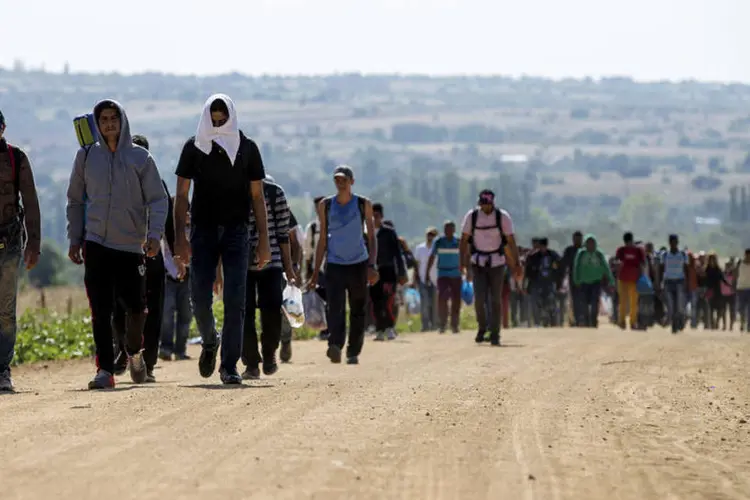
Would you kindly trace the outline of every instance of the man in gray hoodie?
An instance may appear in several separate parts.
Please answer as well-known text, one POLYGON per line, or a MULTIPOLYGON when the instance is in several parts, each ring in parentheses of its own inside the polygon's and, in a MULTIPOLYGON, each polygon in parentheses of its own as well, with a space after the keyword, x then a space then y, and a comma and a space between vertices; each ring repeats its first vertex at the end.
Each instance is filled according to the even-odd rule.
POLYGON ((84 281, 91 308, 94 339, 96 347, 97 374, 89 384, 89 390, 114 388, 114 353, 111 321, 116 296, 127 309, 126 329, 127 343, 126 347, 132 381, 139 383, 146 382, 147 371, 143 353, 143 330, 146 317, 146 256, 153 257, 158 254, 168 210, 168 199, 153 158, 146 149, 133 144, 127 115, 120 104, 112 100, 102 100, 94 108, 98 142, 89 147, 80 149, 76 155, 68 189, 67 219, 68 223, 69 257, 72 262, 85 265, 84 281))

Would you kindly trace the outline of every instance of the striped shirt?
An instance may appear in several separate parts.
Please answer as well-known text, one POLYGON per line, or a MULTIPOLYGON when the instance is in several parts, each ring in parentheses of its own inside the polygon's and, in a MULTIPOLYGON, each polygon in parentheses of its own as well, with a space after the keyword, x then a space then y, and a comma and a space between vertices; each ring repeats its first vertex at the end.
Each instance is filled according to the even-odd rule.
MULTIPOLYGON (((266 268, 283 268, 280 244, 289 243, 290 221, 291 214, 283 188, 277 184, 263 180, 266 204, 271 261, 266 268)), ((251 251, 248 271, 257 271, 257 256, 258 234, 254 212, 251 212, 250 220, 251 236, 251 251)))

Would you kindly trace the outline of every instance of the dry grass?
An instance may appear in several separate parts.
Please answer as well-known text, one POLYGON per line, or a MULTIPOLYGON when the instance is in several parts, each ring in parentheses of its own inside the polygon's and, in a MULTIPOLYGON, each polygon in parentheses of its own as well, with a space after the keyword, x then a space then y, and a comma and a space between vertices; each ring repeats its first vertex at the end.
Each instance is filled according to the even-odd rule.
POLYGON ((20 314, 30 309, 40 309, 45 307, 50 310, 55 312, 64 313, 71 309, 75 311, 88 308, 88 301, 85 293, 85 289, 81 286, 66 286, 64 287, 52 287, 41 289, 28 287, 19 294, 18 305, 17 309, 20 314))

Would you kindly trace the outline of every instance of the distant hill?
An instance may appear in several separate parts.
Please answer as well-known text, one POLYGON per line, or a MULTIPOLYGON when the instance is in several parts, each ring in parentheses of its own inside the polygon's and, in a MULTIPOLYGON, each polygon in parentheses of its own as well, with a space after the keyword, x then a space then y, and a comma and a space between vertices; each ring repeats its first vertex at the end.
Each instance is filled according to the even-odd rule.
POLYGON ((64 245, 65 188, 76 146, 71 117, 90 111, 97 100, 110 96, 125 104, 133 132, 147 134, 160 169, 170 185, 174 185, 173 171, 183 143, 194 132, 203 101, 212 93, 225 92, 236 101, 243 130, 259 143, 267 169, 295 200, 295 207, 303 221, 309 215, 309 197, 332 191, 329 175, 337 162, 347 162, 355 167, 358 191, 382 199, 403 233, 415 239, 428 226, 461 216, 472 206, 478 188, 493 186, 522 229, 528 235, 553 228, 594 225, 607 220, 649 233, 661 231, 653 220, 627 220, 627 199, 638 200, 647 195, 660 200, 662 212, 683 231, 694 231, 695 216, 744 221, 740 206, 730 207, 729 188, 750 184, 750 86, 685 82, 637 83, 625 78, 550 81, 542 78, 470 77, 440 77, 348 74, 304 77, 249 77, 238 74, 201 78, 157 74, 127 75, 60 74, 0 70, 0 106, 8 121, 7 137, 30 151, 41 192, 46 235, 64 245))

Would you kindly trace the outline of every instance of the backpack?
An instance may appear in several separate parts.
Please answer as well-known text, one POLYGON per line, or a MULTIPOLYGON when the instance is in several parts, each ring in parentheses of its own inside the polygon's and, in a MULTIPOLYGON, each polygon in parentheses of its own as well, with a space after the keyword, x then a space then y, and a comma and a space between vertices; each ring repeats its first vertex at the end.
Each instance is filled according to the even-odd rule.
MULTIPOLYGON (((364 231, 365 229, 365 211, 366 203, 367 199, 361 196, 357 195, 352 195, 356 198, 358 206, 360 212, 361 222, 363 230, 363 238, 366 242, 368 240, 364 231)), ((324 206, 324 213, 326 221, 326 227, 328 227, 329 221, 329 216, 332 202, 335 196, 329 196, 323 200, 324 206)))
POLYGON ((472 255, 490 256, 496 254, 501 256, 505 256, 505 246, 507 242, 506 236, 503 232, 502 227, 502 215, 499 209, 495 208, 495 225, 482 227, 477 227, 477 221, 479 213, 479 208, 475 208, 471 214, 471 222, 470 245, 472 255), (484 230, 487 229, 494 229, 495 227, 499 230, 501 237, 501 243, 499 248, 495 250, 487 252, 478 250, 476 247, 474 234, 476 229, 484 230))

